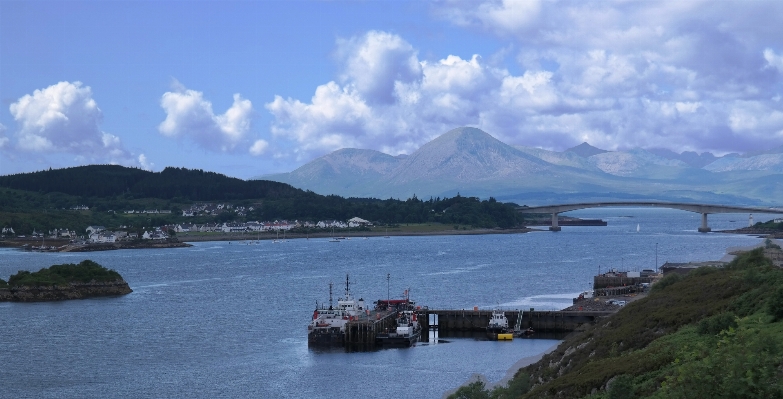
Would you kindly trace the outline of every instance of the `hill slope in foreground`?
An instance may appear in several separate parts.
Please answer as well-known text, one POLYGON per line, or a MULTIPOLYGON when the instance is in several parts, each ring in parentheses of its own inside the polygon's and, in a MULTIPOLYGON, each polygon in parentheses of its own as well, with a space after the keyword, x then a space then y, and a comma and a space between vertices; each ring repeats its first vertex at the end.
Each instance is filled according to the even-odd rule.
POLYGON ((449 397, 456 398, 531 398, 551 397, 566 398, 783 398, 783 270, 773 267, 760 248, 742 255, 723 269, 703 267, 684 277, 678 275, 668 276, 656 284, 648 297, 633 302, 616 314, 601 321, 584 332, 567 339, 538 362, 520 370, 507 386, 487 392, 480 381, 464 387, 449 397))

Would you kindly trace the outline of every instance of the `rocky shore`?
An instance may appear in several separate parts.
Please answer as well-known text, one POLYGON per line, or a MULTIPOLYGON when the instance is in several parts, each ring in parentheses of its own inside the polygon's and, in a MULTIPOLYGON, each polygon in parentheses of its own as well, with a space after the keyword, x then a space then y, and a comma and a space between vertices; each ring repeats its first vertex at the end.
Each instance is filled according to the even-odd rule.
POLYGON ((0 288, 0 301, 23 302, 54 301, 73 299, 84 299, 94 297, 124 295, 132 292, 127 282, 122 279, 106 282, 74 283, 70 283, 66 285, 42 286, 20 286, 16 287, 0 288))
POLYGON ((723 233, 738 234, 743 234, 759 236, 761 238, 770 238, 779 239, 783 238, 783 231, 769 229, 767 228, 745 227, 740 229, 728 230, 722 230, 717 232, 723 233))

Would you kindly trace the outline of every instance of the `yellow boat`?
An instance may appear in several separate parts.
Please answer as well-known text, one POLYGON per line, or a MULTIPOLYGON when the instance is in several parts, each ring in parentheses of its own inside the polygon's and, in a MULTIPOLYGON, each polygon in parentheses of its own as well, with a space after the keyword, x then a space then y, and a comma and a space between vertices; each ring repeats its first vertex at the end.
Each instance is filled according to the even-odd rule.
POLYGON ((512 340, 513 338, 513 334, 511 333, 498 333, 497 336, 497 340, 501 341, 502 340, 512 340))

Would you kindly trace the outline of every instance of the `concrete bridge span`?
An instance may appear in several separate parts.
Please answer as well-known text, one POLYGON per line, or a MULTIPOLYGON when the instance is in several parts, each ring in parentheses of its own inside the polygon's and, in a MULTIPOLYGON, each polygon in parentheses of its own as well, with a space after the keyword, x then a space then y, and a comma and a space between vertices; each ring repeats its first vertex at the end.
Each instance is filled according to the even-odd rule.
POLYGON ((708 227, 707 214, 722 213, 756 213, 783 214, 783 209, 774 208, 752 207, 745 207, 725 205, 709 204, 667 202, 616 201, 618 202, 603 202, 550 205, 529 207, 524 206, 516 208, 518 212, 523 213, 535 214, 548 213, 552 214, 552 222, 551 231, 559 231, 562 229, 558 225, 558 214, 570 211, 589 208, 604 207, 654 207, 676 209, 698 213, 702 215, 701 225, 698 230, 700 232, 708 232, 712 230, 708 227))

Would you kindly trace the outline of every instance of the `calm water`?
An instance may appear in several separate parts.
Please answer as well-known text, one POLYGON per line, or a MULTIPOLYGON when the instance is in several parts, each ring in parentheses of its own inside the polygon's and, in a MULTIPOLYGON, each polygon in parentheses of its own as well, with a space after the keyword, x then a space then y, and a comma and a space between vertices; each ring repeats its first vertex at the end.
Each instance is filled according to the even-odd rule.
MULTIPOLYGON (((0 396, 19 397, 343 397, 439 397, 477 372, 497 381, 518 359, 539 353, 558 341, 532 339, 492 342, 463 338, 448 339, 449 343, 421 344, 414 348, 360 353, 309 350, 305 331, 316 302, 328 300, 328 282, 340 283, 350 272, 354 294, 370 301, 387 297, 386 273, 390 273, 392 298, 409 287, 416 302, 435 308, 516 308, 558 309, 569 305, 574 294, 587 288, 598 268, 653 269, 657 242, 659 262, 720 259, 728 246, 758 244, 761 239, 736 235, 696 233, 700 215, 673 210, 620 208, 577 211, 569 215, 605 218, 608 227, 564 227, 561 233, 542 232, 510 235, 372 238, 331 243, 324 239, 292 240, 282 244, 200 243, 188 249, 132 250, 84 254, 42 254, 0 249, 0 276, 6 278, 20 269, 35 270, 55 264, 92 259, 121 273, 135 292, 124 297, 50 303, 0 303, 0 396)), ((746 226, 748 215, 710 215, 713 230, 746 226)), ((774 216, 753 215, 758 222, 774 216)))

